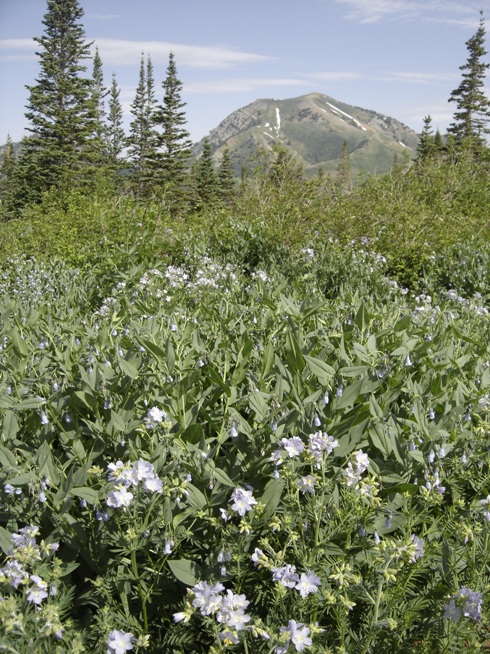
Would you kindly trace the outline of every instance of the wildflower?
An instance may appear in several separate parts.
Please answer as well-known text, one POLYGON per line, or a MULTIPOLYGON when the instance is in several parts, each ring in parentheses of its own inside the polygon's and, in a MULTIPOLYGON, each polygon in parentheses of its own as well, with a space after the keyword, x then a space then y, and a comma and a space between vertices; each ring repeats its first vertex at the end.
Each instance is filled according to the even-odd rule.
POLYGON ((423 545, 424 547, 424 539, 419 538, 413 533, 410 538, 411 538, 412 546, 414 549, 410 559, 411 562, 415 562, 419 558, 423 556, 424 552, 423 545))
POLYGON ((258 548, 255 548, 254 552, 251 557, 255 567, 262 565, 267 561, 267 557, 265 555, 263 551, 258 548))
POLYGON ((466 587, 461 587, 451 598, 449 603, 444 605, 445 612, 444 617, 449 619, 458 620, 462 612, 464 617, 469 617, 476 621, 480 621, 483 601, 483 597, 482 593, 470 589, 466 587))
POLYGON ((231 498, 234 502, 231 507, 233 511, 236 511, 242 518, 245 514, 253 509, 253 506, 257 504, 257 500, 255 500, 251 492, 240 488, 236 488, 233 492, 231 498))
POLYGON ((107 654, 125 654, 125 652, 133 649, 133 643, 134 639, 133 634, 121 631, 114 630, 109 633, 108 640, 108 645, 107 654))
POLYGON ((296 482, 300 490, 305 493, 308 492, 314 495, 314 488, 315 478, 311 475, 307 475, 296 482))
POLYGON ((316 460, 317 464, 320 464, 323 453, 330 454, 334 448, 338 446, 338 441, 331 436, 330 436, 325 432, 319 431, 309 435, 308 449, 316 460))
POLYGON ((299 580, 299 576, 296 573, 296 567, 293 565, 287 564, 279 568, 274 566, 272 569, 273 577, 273 581, 278 581, 284 586, 288 588, 295 588, 295 587, 299 580))
POLYGON ((300 579, 296 584, 295 587, 300 593, 303 598, 306 598, 309 594, 317 592, 321 582, 320 578, 311 571, 301 574, 300 579))
POLYGON ((144 419, 145 425, 146 423, 147 428, 152 429, 156 428, 157 426, 165 420, 167 416, 166 412, 162 410, 157 407, 152 407, 154 408, 149 409, 147 415, 144 419))
POLYGON ((289 640, 293 643, 297 652, 302 652, 305 648, 312 645, 312 640, 310 636, 310 629, 301 623, 298 623, 294 620, 289 620, 288 627, 280 627, 280 632, 286 636, 287 636, 286 647, 277 647, 275 650, 276 654, 281 654, 281 652, 287 652, 289 645, 289 640))
POLYGON ((233 424, 230 430, 230 437, 235 438, 239 437, 238 436, 238 432, 236 428, 235 424, 233 424))
POLYGON ((412 362, 409 354, 407 354, 405 362, 405 365, 408 367, 412 366, 412 362))
POLYGON ((133 494, 126 489, 123 485, 117 486, 117 490, 110 492, 107 497, 107 505, 115 508, 126 507, 130 505, 133 498, 133 494))
POLYGON ((237 644, 240 642, 238 636, 233 632, 229 630, 223 632, 220 632, 218 635, 220 639, 223 643, 225 645, 232 645, 237 644))
POLYGON ((162 480, 157 477, 147 478, 143 483, 143 486, 147 491, 161 493, 163 489, 163 484, 162 480))
POLYGON ((29 580, 33 581, 35 585, 30 588, 29 593, 27 597, 27 601, 37 605, 41 604, 44 599, 48 597, 47 587, 47 583, 43 580, 37 575, 31 575, 29 580))
POLYGON ((218 610, 223 600, 222 596, 219 594, 224 590, 224 586, 220 583, 211 585, 204 581, 201 581, 193 587, 194 598, 191 604, 196 608, 198 608, 203 615, 210 615, 218 610))
POLYGON ((136 484, 139 482, 155 478, 155 472, 153 464, 140 458, 131 468, 131 479, 134 484, 136 484))
POLYGON ((304 443, 302 441, 299 437, 293 437, 288 439, 283 437, 280 442, 290 458, 300 455, 303 451, 305 447, 304 443))
POLYGON ((138 483, 134 481, 130 461, 125 464, 120 460, 115 463, 110 463, 107 467, 109 472, 108 477, 109 481, 112 481, 125 486, 130 486, 134 483, 138 483))
POLYGON ((182 622, 185 623, 189 621, 191 617, 191 613, 189 611, 186 611, 182 612, 177 612, 173 614, 172 618, 175 624, 182 622))

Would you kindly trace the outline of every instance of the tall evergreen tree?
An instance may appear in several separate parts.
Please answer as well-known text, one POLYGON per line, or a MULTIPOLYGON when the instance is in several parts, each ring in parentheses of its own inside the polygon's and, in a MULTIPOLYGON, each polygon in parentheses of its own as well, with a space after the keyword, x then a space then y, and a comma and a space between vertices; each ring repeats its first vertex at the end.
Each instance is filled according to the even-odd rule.
POLYGON ((99 52, 98 48, 96 48, 93 63, 93 71, 92 75, 93 83, 91 93, 92 110, 94 115, 94 132, 92 136, 91 142, 86 145, 92 149, 94 163, 99 165, 105 163, 107 154, 106 141, 106 130, 105 119, 106 115, 105 106, 105 99, 108 94, 108 90, 104 86, 102 61, 99 52))
POLYGON ((191 143, 188 132, 185 128, 186 118, 184 110, 185 104, 181 98, 182 82, 178 79, 174 55, 170 52, 166 78, 163 83, 164 95, 163 104, 158 105, 153 115, 154 124, 161 130, 158 139, 159 152, 155 164, 158 174, 158 183, 162 186, 171 206, 175 207, 182 202, 184 193, 184 183, 191 153, 191 143))
POLYGON ((342 147, 341 155, 337 171, 336 186, 341 193, 348 194, 352 189, 352 182, 350 158, 348 148, 347 142, 344 140, 342 147))
POLYGON ((463 71, 463 78, 458 88, 452 92, 448 102, 456 102, 457 109, 453 117, 453 122, 448 129, 448 133, 452 135, 457 146, 461 146, 465 142, 470 145, 471 149, 479 149, 486 144, 486 135, 490 133, 489 127, 490 115, 490 99, 485 95, 484 84, 487 70, 490 64, 484 62, 483 58, 487 53, 485 49, 485 24, 482 11, 480 14, 480 21, 478 31, 465 43, 469 54, 467 62, 459 69, 463 71))
POLYGON ((114 169, 119 168, 125 143, 125 135, 123 127, 123 111, 120 100, 120 89, 117 83, 115 72, 112 76, 112 83, 109 91, 106 135, 107 141, 107 156, 109 165, 114 169))
POLYGON ((227 205, 231 204, 235 198, 236 188, 236 178, 230 154, 229 148, 225 147, 218 172, 218 176, 219 196, 223 203, 227 205))
POLYGON ((133 174, 137 191, 140 196, 148 193, 152 174, 152 164, 156 156, 156 144, 157 134, 153 125, 152 116, 156 102, 155 97, 153 70, 150 57, 148 57, 146 66, 143 53, 140 65, 139 80, 134 101, 131 106, 131 112, 134 118, 130 125, 130 132, 127 142, 129 159, 133 168, 133 174))
POLYGON ((433 134, 432 119, 430 115, 424 117, 424 126, 420 135, 420 139, 417 148, 417 157, 419 161, 424 161, 432 157, 435 152, 435 139, 433 134))
POLYGON ((15 176, 16 168, 16 159, 13 142, 9 134, 7 140, 3 154, 3 159, 0 168, 0 198, 1 218, 5 219, 11 217, 14 204, 15 176))
POLYGON ((197 163, 196 180, 196 188, 197 194, 201 207, 214 204, 218 198, 218 177, 214 165, 210 141, 206 138, 203 144, 203 151, 197 163))
POLYGON ((19 184, 18 195, 21 202, 38 199, 43 191, 63 183, 83 183, 84 166, 90 159, 84 146, 94 133, 96 120, 91 95, 93 80, 84 76, 87 67, 82 62, 90 57, 90 44, 85 41, 84 29, 81 23, 84 11, 77 0, 48 0, 46 13, 43 20, 45 31, 43 36, 34 39, 40 47, 38 54, 41 70, 39 77, 34 85, 28 86, 29 94, 26 115, 29 122, 28 131, 32 134, 24 140, 19 163, 19 184))

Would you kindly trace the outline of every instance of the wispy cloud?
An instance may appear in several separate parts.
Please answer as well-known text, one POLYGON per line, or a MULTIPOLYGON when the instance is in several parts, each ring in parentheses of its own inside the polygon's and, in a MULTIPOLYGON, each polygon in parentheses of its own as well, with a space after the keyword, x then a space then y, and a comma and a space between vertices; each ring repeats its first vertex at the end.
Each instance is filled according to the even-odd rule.
POLYGON ((139 61, 142 51, 150 56, 154 64, 168 63, 168 57, 170 52, 174 53, 178 67, 185 67, 207 69, 230 69, 242 64, 257 63, 273 59, 267 56, 233 49, 227 46, 201 46, 159 41, 141 41, 106 39, 102 38, 95 41, 99 49, 103 64, 116 65, 133 65, 139 61))
POLYGON ((4 39, 0 40, 0 60, 11 61, 32 60, 36 59, 36 43, 30 38, 23 38, 21 39, 4 39))
POLYGON ((307 73, 307 79, 329 82, 351 81, 357 79, 359 79, 363 76, 358 72, 354 71, 328 71, 324 72, 307 73))
POLYGON ((292 87, 303 86, 309 86, 311 83, 302 78, 241 78, 232 78, 219 80, 200 82, 191 82, 186 84, 185 91, 191 93, 235 93, 259 91, 264 88, 292 87))
POLYGON ((374 23, 382 21, 395 21, 420 20, 435 22, 457 24, 465 27, 477 25, 481 3, 479 0, 470 0, 463 2, 455 0, 334 0, 337 4, 345 6, 347 12, 344 17, 349 20, 354 20, 361 23, 374 23))
POLYGON ((107 15, 99 14, 87 14, 87 18, 92 18, 96 20, 100 20, 102 21, 114 19, 122 17, 118 14, 105 14, 107 15))
POLYGON ((461 77, 456 73, 434 72, 397 71, 391 71, 375 78, 385 81, 404 82, 432 85, 438 85, 443 84, 448 81, 454 81, 459 79, 461 77))

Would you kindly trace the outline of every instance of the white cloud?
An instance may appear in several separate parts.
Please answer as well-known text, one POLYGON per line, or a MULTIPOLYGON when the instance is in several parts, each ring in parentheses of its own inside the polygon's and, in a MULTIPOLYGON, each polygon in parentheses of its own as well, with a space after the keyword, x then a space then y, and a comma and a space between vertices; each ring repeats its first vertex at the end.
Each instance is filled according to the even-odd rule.
POLYGON ((133 65, 139 62, 142 52, 149 54, 154 64, 168 63, 169 52, 174 52, 177 67, 183 67, 213 69, 229 69, 241 64, 256 63, 272 59, 267 56, 235 50, 227 46, 199 46, 159 41, 139 41, 108 39, 96 39, 95 44, 98 46, 103 63, 111 65, 133 65))
POLYGON ((200 82, 190 82, 186 84, 185 91, 192 93, 234 93, 260 91, 262 88, 283 87, 310 86, 311 83, 304 79, 298 78, 231 78, 219 80, 200 82))
POLYGON ((330 82, 345 81, 349 81, 362 78, 360 73, 353 71, 327 71, 323 72, 309 73, 307 75, 308 79, 315 80, 330 82))
POLYGON ((447 81, 453 81, 457 80, 461 77, 458 73, 428 72, 393 71, 376 78, 385 81, 405 82, 432 85, 438 85, 447 81))
POLYGON ((465 27, 478 25, 480 5, 479 0, 470 0, 466 2, 446 0, 335 0, 337 4, 345 6, 348 10, 344 18, 362 23, 373 23, 385 20, 422 20, 434 22, 457 24, 465 27))
POLYGON ((27 60, 36 60, 36 43, 30 38, 24 38, 20 39, 0 39, 0 60, 16 61, 27 60))

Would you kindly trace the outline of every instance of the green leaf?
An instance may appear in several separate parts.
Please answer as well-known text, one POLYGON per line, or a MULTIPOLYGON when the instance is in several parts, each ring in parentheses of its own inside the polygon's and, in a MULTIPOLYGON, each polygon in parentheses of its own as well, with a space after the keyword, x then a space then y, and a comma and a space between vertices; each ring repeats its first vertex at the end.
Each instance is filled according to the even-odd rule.
POLYGON ((87 487, 74 487, 71 489, 71 493, 76 496, 86 500, 90 504, 95 504, 98 499, 99 493, 94 489, 87 487))
POLYGON ((276 510, 279 504, 285 484, 282 479, 271 479, 267 484, 261 497, 260 496, 260 501, 265 507, 264 511, 261 517, 265 521, 269 520, 276 510))
POLYGON ((10 440, 14 440, 19 430, 19 426, 17 418, 15 412, 11 410, 7 410, 5 413, 3 422, 2 429, 3 436, 7 442, 10 440))
POLYGON ((335 375, 335 370, 331 366, 327 364, 323 361, 317 358, 306 355, 302 355, 305 361, 310 372, 316 376, 318 380, 323 386, 327 386, 335 375))
POLYGON ((138 370, 135 366, 125 359, 120 358, 118 361, 121 369, 126 375, 132 379, 136 379, 138 376, 138 370))
POLYGON ((0 549, 5 553, 3 554, 8 555, 9 550, 11 550, 13 543, 10 532, 9 532, 4 528, 0 526, 0 549))
POLYGON ((219 468, 214 468, 213 473, 213 474, 216 480, 220 482, 221 484, 232 487, 236 486, 236 485, 230 478, 227 474, 226 472, 219 468))
POLYGON ((169 567, 175 578, 182 583, 188 586, 195 586, 200 576, 198 567, 193 561, 186 559, 179 559, 177 560, 168 560, 169 567))

